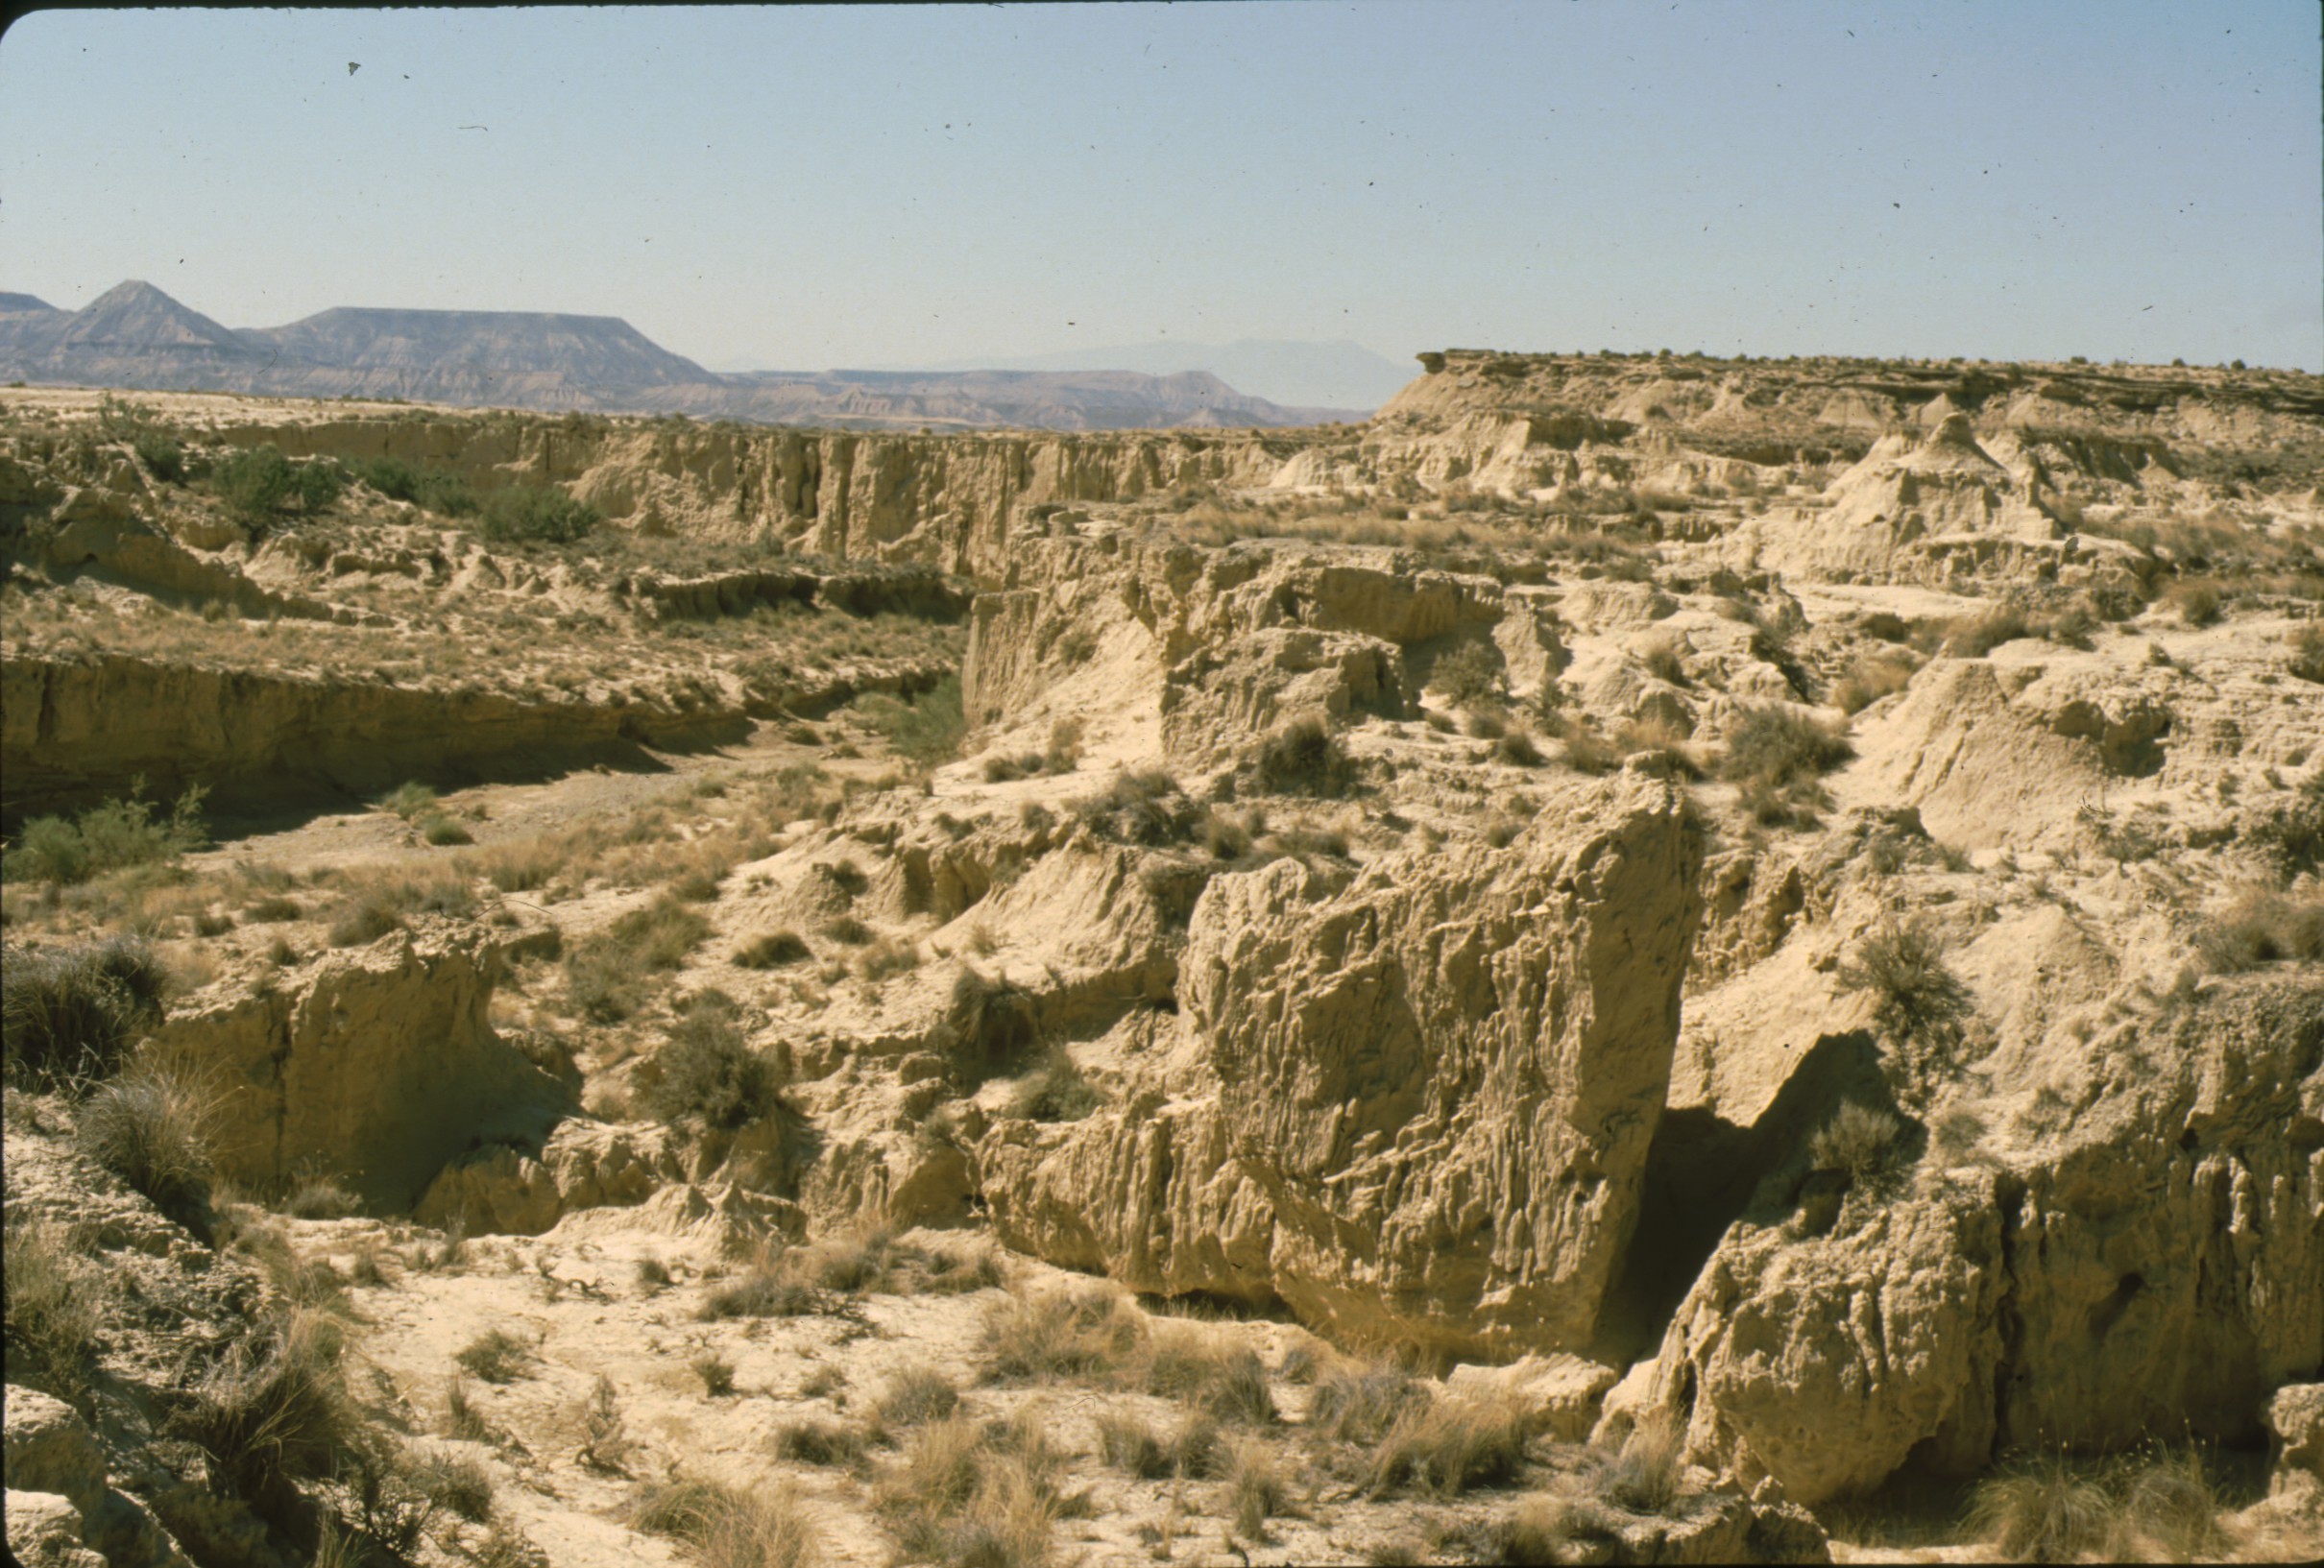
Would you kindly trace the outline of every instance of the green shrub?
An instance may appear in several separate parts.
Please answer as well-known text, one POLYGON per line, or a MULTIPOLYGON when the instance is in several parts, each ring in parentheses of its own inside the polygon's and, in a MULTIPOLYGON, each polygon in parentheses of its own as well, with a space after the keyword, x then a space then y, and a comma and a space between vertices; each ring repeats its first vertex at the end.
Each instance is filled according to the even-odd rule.
POLYGON ((943 681, 906 703, 886 693, 868 693, 854 705, 866 723, 884 738, 893 753, 921 767, 932 767, 956 756, 967 730, 957 676, 946 676, 943 681))
POLYGON ((6 856, 6 877, 64 884, 78 883, 109 872, 140 865, 171 862, 209 842, 200 808, 207 791, 201 785, 190 786, 181 795, 165 820, 156 821, 154 805, 142 799, 143 781, 138 780, 128 798, 107 800, 85 810, 71 822, 61 816, 38 817, 27 822, 17 843, 6 856))
POLYGON ((1319 718, 1311 717, 1292 721, 1271 734, 1259 746, 1253 764, 1258 784, 1268 792, 1333 799, 1344 795, 1354 782, 1354 766, 1339 737, 1319 718))
POLYGON ((408 501, 439 516, 456 518, 473 514, 477 502, 466 480, 454 472, 433 468, 420 468, 390 455, 374 459, 356 460, 347 464, 352 476, 388 498, 408 501))
POLYGON ((668 1042, 655 1059, 659 1076, 642 1091, 640 1104, 650 1115, 666 1122, 696 1122, 707 1127, 736 1129, 763 1120, 780 1106, 780 1076, 772 1061, 748 1044, 731 1002, 721 1005, 698 1003, 666 1028, 668 1042))
POLYGON ((1781 705, 1745 709, 1731 735, 1721 766, 1721 775, 1731 782, 1755 781, 1779 788, 1805 781, 1841 764, 1855 754, 1847 739, 1811 717, 1781 705))
POLYGON ((494 543, 569 544, 585 538, 603 519, 595 507, 573 498, 555 489, 520 484, 492 493, 483 502, 478 531, 494 543))
POLYGON ((2291 650, 2288 663, 2288 672, 2301 680, 2324 685, 2324 623, 2311 621, 2304 625, 2288 639, 2291 650))
POLYGON ((30 1087, 46 1088, 109 1076, 138 1031, 158 1018, 168 972, 148 943, 136 937, 121 936, 70 948, 8 948, 0 964, 0 1040, 4 1040, 8 1080, 30 1087))
POLYGON ((1043 1122, 1071 1122, 1085 1118, 1104 1102, 1102 1097, 1083 1077, 1068 1050, 1062 1045, 1053 1044, 1042 1066, 1018 1089, 1011 1106, 1012 1115, 1043 1122))
POLYGON ((1471 641, 1454 649, 1437 662, 1429 681, 1454 707, 1465 708, 1493 700, 1502 694, 1503 676, 1500 662, 1483 641, 1471 641))
POLYGON ((807 944, 793 931, 786 929, 754 937, 735 953, 732 960, 738 967, 761 971, 800 962, 811 955, 807 944))
POLYGON ((159 431, 140 432, 132 440, 133 450, 156 478, 171 483, 182 482, 185 472, 184 447, 175 439, 159 431))
POLYGON ((292 464, 271 444, 229 455, 211 466, 211 484, 230 515, 246 523, 263 524, 284 511, 309 516, 327 508, 340 495, 344 480, 336 466, 321 459, 292 464))

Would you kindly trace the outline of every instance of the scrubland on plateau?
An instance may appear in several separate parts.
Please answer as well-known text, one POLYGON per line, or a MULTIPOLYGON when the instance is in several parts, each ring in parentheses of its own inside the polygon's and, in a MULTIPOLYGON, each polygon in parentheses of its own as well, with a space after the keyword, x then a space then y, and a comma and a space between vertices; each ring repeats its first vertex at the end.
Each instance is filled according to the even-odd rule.
POLYGON ((4 699, 8 1531, 24 1561, 86 1564, 1589 1562, 2311 1559, 2324 1536, 2324 381, 2246 369, 1451 352, 1366 424, 1304 429, 904 435, 186 394, 0 389, 0 699, 4 699))

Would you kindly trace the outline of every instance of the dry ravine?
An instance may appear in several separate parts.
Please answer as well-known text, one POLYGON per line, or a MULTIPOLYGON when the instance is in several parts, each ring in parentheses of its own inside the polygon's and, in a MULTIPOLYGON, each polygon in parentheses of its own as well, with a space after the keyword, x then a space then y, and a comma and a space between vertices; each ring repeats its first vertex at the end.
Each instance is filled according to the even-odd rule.
POLYGON ((7 1538, 36 1564, 705 1564, 2309 1560, 2324 1541, 2324 381, 2245 370, 1446 352, 1368 425, 1301 430, 911 436, 179 394, 0 391, 0 817, 5 817, 7 1538))

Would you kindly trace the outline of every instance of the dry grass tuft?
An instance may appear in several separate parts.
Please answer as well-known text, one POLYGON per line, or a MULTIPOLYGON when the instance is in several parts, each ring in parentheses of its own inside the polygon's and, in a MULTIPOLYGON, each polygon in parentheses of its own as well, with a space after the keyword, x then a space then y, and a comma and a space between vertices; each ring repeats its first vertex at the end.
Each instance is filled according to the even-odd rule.
POLYGON ((1504 1394, 1469 1399, 1447 1399, 1406 1411, 1392 1426, 1371 1456, 1368 1492, 1378 1498, 1405 1488, 1443 1497, 1456 1497, 1473 1488, 1508 1485, 1522 1475, 1529 1422, 1518 1401, 1504 1394))
POLYGON ((532 1347, 507 1331, 496 1328, 480 1335, 454 1355, 454 1362, 468 1373, 485 1382, 497 1385, 508 1383, 525 1374, 535 1360, 532 1347))
POLYGON ((632 1519, 638 1529, 677 1538, 693 1549, 694 1558, 704 1568, 809 1568, 823 1558, 820 1541, 796 1500, 787 1492, 740 1488, 714 1481, 679 1478, 648 1487, 637 1506, 632 1519))
POLYGON ((76 1112, 76 1144, 83 1155, 117 1175, 165 1212, 179 1217, 193 1213, 206 1198, 212 1170, 211 1149, 223 1109, 222 1097, 190 1073, 150 1057, 92 1092, 76 1112))
POLYGON ((1683 1431, 1664 1412, 1657 1410, 1638 1422, 1608 1466, 1603 1481, 1606 1495, 1620 1506, 1637 1513, 1658 1514, 1666 1511, 1679 1495, 1682 1474, 1683 1431))
POLYGON ((55 1224, 11 1215, 5 1232, 5 1274, 0 1276, 11 1379, 18 1378, 18 1355, 27 1353, 60 1393, 72 1398, 85 1392, 87 1373, 98 1351, 101 1312, 98 1282, 81 1263, 81 1249, 55 1224))
POLYGON ((992 1358, 985 1377, 993 1382, 1110 1378, 1131 1363, 1141 1350, 1142 1326, 1133 1310, 1119 1297, 1101 1291, 1075 1292, 1054 1291, 1025 1295, 1013 1293, 986 1308, 982 1342, 992 1358))

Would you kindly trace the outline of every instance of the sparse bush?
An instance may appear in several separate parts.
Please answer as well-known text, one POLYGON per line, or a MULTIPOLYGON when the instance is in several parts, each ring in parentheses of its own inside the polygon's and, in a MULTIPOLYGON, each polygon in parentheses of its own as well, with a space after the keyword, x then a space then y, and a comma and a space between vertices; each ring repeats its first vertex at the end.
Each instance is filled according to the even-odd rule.
POLYGON ((423 818, 418 825, 425 843, 437 847, 464 846, 473 842, 472 836, 463 825, 447 815, 436 813, 423 818))
POLYGON ((401 916, 391 906, 376 897, 367 896, 356 899, 345 907, 333 921, 327 934, 327 941, 333 949, 366 945, 403 928, 401 916))
POLYGON ((1862 655, 1852 661, 1847 673, 1833 688, 1833 701, 1852 716, 1881 698, 1905 688, 1916 670, 1909 656, 1898 652, 1867 657, 1862 655))
POLYGON ((964 966, 954 986, 946 1022, 953 1044, 953 1071, 959 1086, 970 1091, 1005 1070, 1037 1042, 1038 1032, 1032 997, 1025 989, 1005 979, 989 977, 964 966))
POLYGON ((2312 621, 2305 624, 2288 638, 2290 649, 2287 667, 2291 674, 2304 681, 2324 685, 2324 622, 2312 621))
POLYGON ((595 1379, 590 1395, 581 1408, 583 1441, 577 1454, 582 1463, 591 1469, 621 1474, 627 1459, 637 1448, 637 1440, 629 1435, 617 1403, 617 1390, 609 1378, 600 1373, 595 1379))
POLYGON ((2199 628, 2215 624, 2221 615, 2221 596, 2215 584, 2207 579, 2193 577, 2175 584, 2166 597, 2187 626, 2199 628))
POLYGON ((1159 847, 1183 842, 1192 836, 1203 814, 1186 795, 1174 778, 1159 768, 1137 771, 1117 770, 1106 788, 1071 804, 1072 815, 1093 832, 1120 842, 1159 847))
POLYGON ((867 1450, 864 1435, 854 1427, 818 1420, 788 1421, 776 1430, 775 1450, 780 1459, 819 1466, 851 1466, 861 1462, 867 1450))
POLYGON ((492 1329, 480 1335, 455 1354, 454 1361, 467 1372, 487 1383, 505 1384, 524 1374, 534 1359, 531 1347, 505 1330, 492 1329))
POLYGON ((1732 782, 1755 781, 1779 788, 1815 778, 1855 755, 1848 740, 1812 718, 1783 706, 1746 709, 1730 736, 1720 774, 1732 782))
POLYGON ((1648 644, 1641 656, 1641 662, 1649 673, 1670 685, 1682 688, 1689 686, 1682 653, 1676 641, 1668 638, 1660 638, 1648 644))
POLYGON ((853 914, 843 914, 826 921, 819 929, 821 935, 829 940, 851 946, 861 946, 872 941, 874 933, 868 925, 853 914))
POLYGON ((1502 762, 1524 768, 1539 767, 1545 760, 1532 736, 1522 730, 1513 730, 1504 735, 1493 747, 1493 756, 1502 762))
POLYGON ((738 967, 756 970, 778 968, 802 961, 811 955, 809 947, 794 931, 785 929, 754 937, 734 954, 733 961, 738 967))
POLYGON ((478 529, 485 538, 497 543, 572 544, 591 533, 603 519, 596 508, 551 488, 519 484, 490 494, 483 502, 478 529))
POLYGON ((9 1081, 43 1090, 111 1074, 135 1035, 159 1017, 161 999, 169 983, 168 970, 142 938, 120 936, 69 948, 7 948, 0 955, 0 1039, 9 1081))
POLYGON ((654 1060, 658 1074, 642 1088, 640 1104, 648 1114, 666 1122, 692 1122, 709 1128, 738 1129, 772 1115, 780 1105, 780 1076, 772 1061, 748 1044, 732 1002, 716 1001, 699 1001, 666 1028, 667 1043, 654 1060))
POLYGON ((211 1148, 220 1111, 220 1098, 184 1072, 149 1060, 95 1089, 76 1114, 76 1143, 84 1155, 120 1177, 168 1214, 183 1217, 198 1209, 206 1195, 211 1169, 211 1148))
POLYGON ((1816 1170, 1841 1171, 1859 1182, 1880 1171, 1892 1156, 1902 1126, 1894 1116, 1849 1100, 1842 1103, 1828 1122, 1810 1139, 1810 1157, 1816 1170))
POLYGON ((633 952, 647 969, 673 970, 710 934, 710 923, 700 914, 675 899, 665 896, 644 908, 629 911, 616 920, 610 929, 611 936, 633 952))
POLYGON ((718 1285, 707 1296, 695 1315, 704 1322, 738 1317, 787 1317, 809 1315, 821 1309, 822 1299, 813 1288, 769 1266, 756 1266, 738 1279, 718 1285))
POLYGON ((430 1501, 472 1523, 484 1523, 492 1517, 496 1486, 490 1469, 478 1459, 428 1448, 411 1456, 405 1463, 408 1477, 430 1501))
POLYGON ((182 855, 206 846, 209 837, 202 819, 203 786, 190 786, 179 797, 166 820, 155 820, 155 805, 142 799, 141 779, 127 798, 107 800, 85 810, 69 822, 61 816, 43 816, 27 821, 16 843, 5 856, 5 876, 8 880, 27 880, 71 885, 109 872, 143 865, 175 863, 182 855))
POLYGON ((1214 1331, 1174 1325, 1153 1336, 1148 1344, 1144 1381, 1149 1391, 1186 1400, 1206 1414, 1229 1423, 1262 1426, 1271 1424, 1277 1416, 1263 1364, 1250 1349, 1228 1342, 1214 1331))
POLYGON ((690 1366, 702 1383, 707 1396, 714 1398, 727 1397, 734 1392, 736 1367, 731 1360, 715 1352, 704 1352, 691 1362, 690 1366))
POLYGON ((1606 1494, 1614 1502, 1634 1512, 1659 1515, 1678 1498, 1682 1469, 1683 1432, 1665 1411, 1653 1411, 1635 1425, 1606 1470, 1604 1484, 1606 1494))
POLYGON ((1999 607, 1972 617, 1965 617, 1951 622, 1946 630, 1943 651, 1950 657, 1981 659, 2002 643, 2036 634, 2022 612, 2013 607, 1999 607))
POLYGON ((2248 889, 2201 929, 2196 944, 2207 967, 2215 974, 2233 974, 2279 961, 2317 962, 2324 959, 2324 897, 2289 895, 2256 888, 2248 889))
POLYGON ((1471 1553, 1479 1562, 1507 1565, 1549 1565, 1598 1560, 1621 1535, 1618 1527, 1603 1508, 1589 1499, 1571 1496, 1530 1497, 1513 1510, 1471 1536, 1471 1553))
POLYGON ((271 444, 224 456, 210 467, 210 484, 230 517, 249 525, 265 525, 285 510, 303 516, 322 512, 337 499, 345 483, 337 466, 322 458, 292 464, 271 444))
POLYGON ((1043 1062, 1019 1089, 1010 1107, 1015 1116, 1038 1122, 1063 1122, 1080 1121, 1104 1102, 1101 1096, 1084 1078, 1065 1047, 1053 1043, 1043 1062))
POLYGON ((430 786, 418 781, 410 781, 399 786, 381 799, 380 806, 409 824, 439 811, 437 792, 430 786))
POLYGON ((957 676, 951 676, 906 703, 884 693, 872 693, 859 699, 855 707, 866 723, 885 739, 892 752, 921 768, 931 768, 956 756, 967 730, 957 676))
POLYGON ((1336 799, 1346 794, 1354 783, 1355 767, 1339 737, 1318 717, 1295 720, 1271 733, 1259 746, 1253 764, 1259 787, 1273 793, 1336 799))
POLYGON ((1286 1511, 1291 1499, 1291 1484, 1273 1451, 1261 1442, 1247 1439, 1232 1448, 1226 1475, 1228 1497, 1237 1533, 1246 1540, 1264 1540, 1267 1520, 1286 1511))
POLYGON ((1432 1402, 1430 1390, 1402 1369, 1387 1362, 1338 1368, 1316 1381, 1308 1416, 1308 1428, 1328 1443, 1367 1445, 1376 1444, 1400 1421, 1432 1402))
POLYGON ((1876 1022, 1892 1036, 1907 1038, 1955 1029, 1971 1009, 1971 995, 1943 961, 1940 946, 1918 926, 1887 924, 1874 929, 1859 942, 1855 958, 1839 966, 1836 977, 1845 990, 1872 992, 1876 1000, 1876 1022))
POLYGON ((914 942, 881 936, 864 948, 856 957, 853 967, 857 977, 867 984, 874 984, 899 974, 908 973, 918 967, 921 960, 918 945, 914 942))
POLYGON ((2250 822, 2243 831, 2244 841, 2269 862, 2271 869, 2288 881, 2303 873, 2324 869, 2324 768, 2306 777, 2291 800, 2250 822))
POLYGON ((1503 675, 1500 663, 1485 641, 1468 641, 1438 660, 1429 681, 1455 708, 1465 708, 1496 699, 1502 692, 1503 675))

